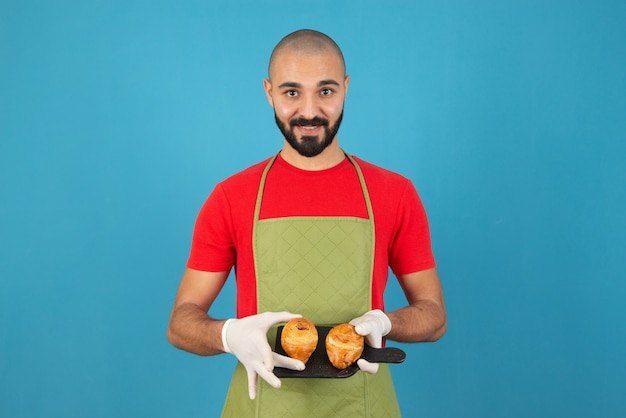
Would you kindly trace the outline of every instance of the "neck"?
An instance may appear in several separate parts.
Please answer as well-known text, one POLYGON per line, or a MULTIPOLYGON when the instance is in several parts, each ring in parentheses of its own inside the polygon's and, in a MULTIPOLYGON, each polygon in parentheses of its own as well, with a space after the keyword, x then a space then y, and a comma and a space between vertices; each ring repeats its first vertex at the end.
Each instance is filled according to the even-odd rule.
POLYGON ((310 171, 318 171, 327 169, 335 166, 342 162, 345 157, 343 150, 339 146, 336 138, 323 152, 314 157, 305 157, 300 154, 285 141, 281 154, 282 158, 291 165, 300 169, 310 171))

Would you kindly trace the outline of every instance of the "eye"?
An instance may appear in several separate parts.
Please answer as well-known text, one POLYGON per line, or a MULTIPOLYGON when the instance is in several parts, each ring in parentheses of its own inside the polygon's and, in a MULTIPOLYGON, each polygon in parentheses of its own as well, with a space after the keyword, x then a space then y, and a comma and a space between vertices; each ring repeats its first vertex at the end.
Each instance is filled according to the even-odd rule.
POLYGON ((332 94, 333 92, 333 90, 329 88, 325 88, 321 90, 320 94, 323 96, 327 96, 332 94))
POLYGON ((297 91, 293 90, 289 90, 285 92, 286 95, 290 97, 296 97, 298 95, 297 91))

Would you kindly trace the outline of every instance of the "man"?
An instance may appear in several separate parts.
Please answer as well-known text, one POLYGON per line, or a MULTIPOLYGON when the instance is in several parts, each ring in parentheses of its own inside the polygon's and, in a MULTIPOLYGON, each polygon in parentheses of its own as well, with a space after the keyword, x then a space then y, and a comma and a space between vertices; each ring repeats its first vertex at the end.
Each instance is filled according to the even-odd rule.
POLYGON ((410 180, 344 153, 337 138, 349 82, 342 53, 333 40, 317 31, 301 30, 284 37, 272 52, 264 88, 285 141, 279 154, 237 174, 217 185, 198 215, 190 257, 177 294, 168 329, 168 338, 174 346, 203 356, 229 352, 239 359, 223 411, 223 416, 400 416, 388 367, 359 360, 360 373, 345 379, 277 378, 273 373, 274 366, 303 371, 304 363, 272 352, 277 325, 300 315, 321 326, 350 322, 372 347, 381 347, 383 338, 406 342, 435 341, 445 333, 446 317, 442 291, 431 249, 427 220, 423 206, 410 180), (234 265, 237 285, 237 319, 217 320, 207 314, 234 265), (409 305, 393 312, 384 312, 383 294, 390 265, 405 293, 409 305))

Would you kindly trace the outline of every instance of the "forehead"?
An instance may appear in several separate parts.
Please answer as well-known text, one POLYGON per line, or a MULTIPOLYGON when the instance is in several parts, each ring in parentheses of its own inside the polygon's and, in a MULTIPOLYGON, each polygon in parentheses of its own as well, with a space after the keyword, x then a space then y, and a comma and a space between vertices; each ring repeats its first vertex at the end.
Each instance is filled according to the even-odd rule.
POLYGON ((311 52, 305 52, 290 50, 283 50, 275 57, 269 70, 269 76, 271 81, 275 83, 281 83, 287 81, 303 83, 307 82, 316 83, 322 80, 327 80, 332 79, 339 82, 345 77, 345 70, 343 61, 339 55, 330 49, 326 50, 311 52))

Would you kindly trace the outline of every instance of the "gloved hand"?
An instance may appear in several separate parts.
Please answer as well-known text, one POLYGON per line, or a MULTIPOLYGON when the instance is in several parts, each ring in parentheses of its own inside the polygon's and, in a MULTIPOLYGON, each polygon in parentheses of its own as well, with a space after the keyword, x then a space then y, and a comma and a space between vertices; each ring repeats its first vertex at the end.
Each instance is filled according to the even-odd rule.
MULTIPOLYGON (((364 336, 367 344, 374 348, 382 348, 382 337, 386 336, 391 331, 391 323, 387 315, 380 310, 371 310, 363 315, 350 321, 350 324, 355 326, 355 331, 360 335, 364 336)), ((360 369, 367 373, 373 374, 377 372, 379 367, 378 363, 371 363, 363 359, 359 359, 357 363, 360 369)))
POLYGON ((262 378, 275 388, 279 388, 281 384, 280 380, 273 373, 274 366, 282 367, 294 370, 304 370, 305 366, 303 362, 289 357, 280 355, 272 351, 268 343, 266 334, 271 326, 302 316, 286 312, 267 312, 238 319, 228 319, 222 329, 222 341, 225 352, 234 354, 246 369, 248 378, 249 396, 253 400, 256 396, 257 375, 262 378))

